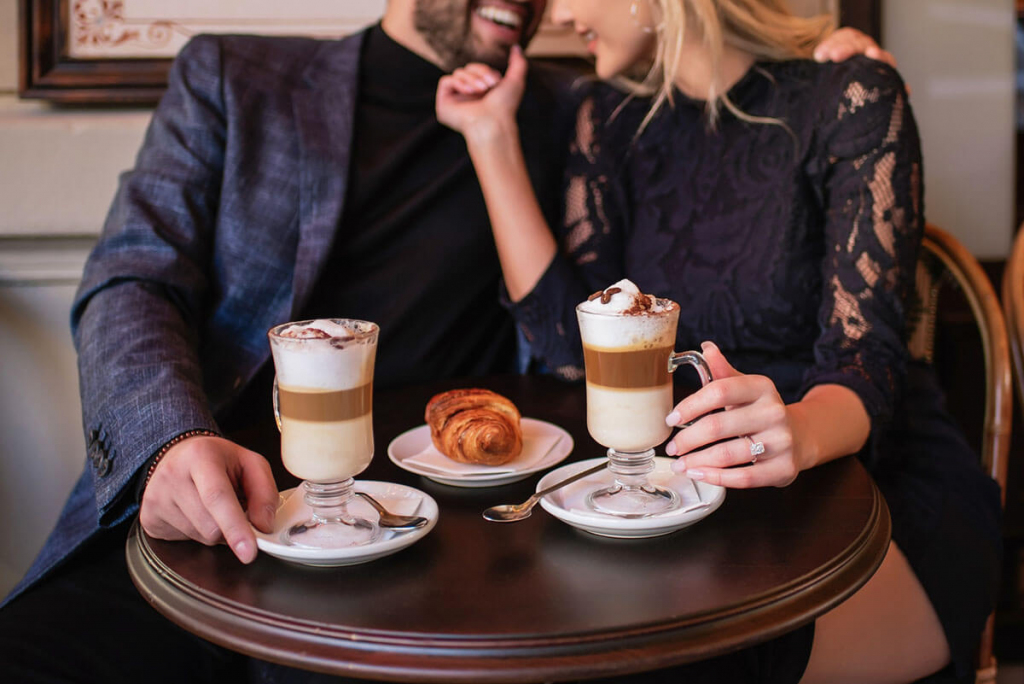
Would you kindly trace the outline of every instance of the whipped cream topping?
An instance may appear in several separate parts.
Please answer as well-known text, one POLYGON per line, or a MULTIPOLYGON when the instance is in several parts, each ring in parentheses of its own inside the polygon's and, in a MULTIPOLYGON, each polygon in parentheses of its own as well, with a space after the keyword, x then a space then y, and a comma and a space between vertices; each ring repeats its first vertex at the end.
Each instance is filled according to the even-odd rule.
POLYGON ((628 279, 624 279, 605 289, 597 292, 577 307, 581 335, 584 345, 609 349, 649 348, 673 345, 679 308, 675 302, 642 293, 636 285, 628 279))
POLYGON ((651 295, 642 293, 636 284, 628 279, 623 279, 599 292, 595 292, 587 301, 581 303, 578 308, 584 312, 617 315, 643 315, 663 313, 672 309, 676 305, 668 300, 661 300, 651 295))
POLYGON ((310 322, 294 324, 280 331, 279 336, 291 339, 328 339, 335 338, 342 339, 346 338, 353 339, 357 336, 369 330, 353 321, 344 324, 328 319, 319 319, 310 322))
POLYGON ((325 319, 289 324, 271 335, 271 346, 279 383, 285 387, 330 390, 356 388, 372 381, 376 347, 371 342, 376 339, 376 325, 360 321, 339 322, 325 319))

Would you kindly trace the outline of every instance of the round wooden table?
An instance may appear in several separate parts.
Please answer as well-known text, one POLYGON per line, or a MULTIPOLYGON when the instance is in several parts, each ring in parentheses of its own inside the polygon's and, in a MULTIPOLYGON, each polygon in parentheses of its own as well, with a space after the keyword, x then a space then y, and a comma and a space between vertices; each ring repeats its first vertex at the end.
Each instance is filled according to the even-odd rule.
MULTIPOLYGON (((885 554, 891 533, 888 511, 880 493, 856 458, 841 459, 804 474, 786 489, 730 490, 721 508, 695 526, 647 541, 598 538, 563 524, 538 507, 530 519, 514 524, 487 523, 480 514, 487 506, 526 499, 541 473, 519 483, 491 489, 461 489, 433 483, 398 468, 386 457, 386 445, 399 433, 423 423, 423 408, 433 393, 461 385, 485 386, 513 398, 525 416, 551 421, 571 432, 577 444, 568 462, 601 456, 604 451, 586 434, 584 389, 549 378, 510 376, 379 393, 374 402, 377 457, 361 478, 405 483, 430 493, 440 504, 440 522, 424 539, 397 554, 362 565, 334 568, 295 566, 263 554, 250 566, 240 564, 227 548, 153 540, 135 527, 126 548, 129 571, 138 588, 155 608, 177 624, 213 642, 265 660, 338 675, 407 682, 540 682, 622 675, 693 661, 755 644, 807 623, 847 598, 873 574, 885 554)), ((278 461, 276 433, 268 430, 233 436, 278 461)), ((278 471, 281 489, 295 483, 278 471)))

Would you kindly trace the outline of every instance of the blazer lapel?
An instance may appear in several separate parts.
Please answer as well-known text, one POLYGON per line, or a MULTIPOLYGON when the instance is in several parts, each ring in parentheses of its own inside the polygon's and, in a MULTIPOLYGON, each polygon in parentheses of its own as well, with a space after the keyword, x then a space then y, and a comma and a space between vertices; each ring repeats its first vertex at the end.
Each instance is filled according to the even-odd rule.
POLYGON ((325 265, 343 212, 348 182, 358 84, 359 57, 364 36, 363 31, 341 41, 324 43, 306 70, 304 86, 296 91, 293 104, 299 138, 300 172, 299 237, 294 278, 291 317, 299 314, 325 265))

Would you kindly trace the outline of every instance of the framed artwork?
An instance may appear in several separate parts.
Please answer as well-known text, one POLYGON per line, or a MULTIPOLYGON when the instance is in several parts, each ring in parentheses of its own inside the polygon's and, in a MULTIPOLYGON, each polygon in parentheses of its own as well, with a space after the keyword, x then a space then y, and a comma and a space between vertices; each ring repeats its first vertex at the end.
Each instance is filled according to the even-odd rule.
MULTIPOLYGON (((190 37, 199 33, 250 33, 300 35, 328 38, 342 37, 379 19, 387 0, 292 0, 286 3, 275 0, 177 0, 171 3, 160 0, 19 0, 19 94, 26 98, 39 98, 61 103, 147 104, 155 102, 163 92, 171 59, 190 37)), ((545 57, 580 57, 583 48, 572 30, 545 22, 531 45, 531 55, 545 57)), ((855 26, 879 37, 880 0, 841 0, 841 23, 855 26)))

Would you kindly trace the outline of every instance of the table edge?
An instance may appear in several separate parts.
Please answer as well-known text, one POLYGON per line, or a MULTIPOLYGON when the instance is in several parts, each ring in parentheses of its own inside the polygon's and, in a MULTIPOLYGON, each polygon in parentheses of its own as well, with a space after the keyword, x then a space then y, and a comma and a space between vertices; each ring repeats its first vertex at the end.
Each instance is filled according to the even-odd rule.
POLYGON ((172 621, 214 643, 262 659, 330 674, 408 682, 461 682, 502 683, 620 675, 690 662, 730 652, 783 634, 810 622, 846 599, 862 586, 879 567, 890 544, 891 524, 887 507, 877 487, 872 483, 873 507, 867 523, 859 536, 827 566, 766 594, 726 610, 604 634, 570 634, 542 640, 528 637, 421 637, 393 632, 332 628, 323 625, 274 615, 231 602, 189 583, 161 562, 136 520, 127 540, 126 558, 131 578, 147 601, 172 621), (788 612, 790 617, 779 621, 778 612, 788 612))

